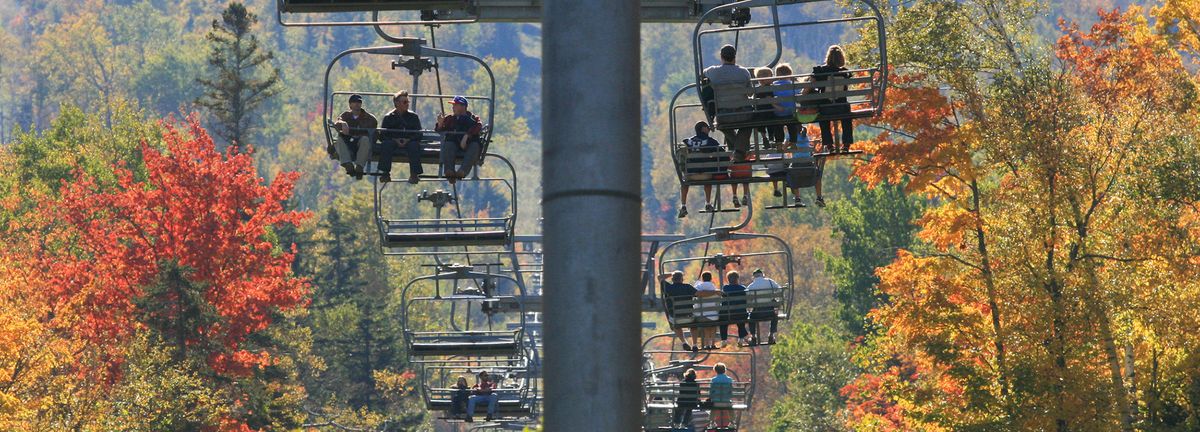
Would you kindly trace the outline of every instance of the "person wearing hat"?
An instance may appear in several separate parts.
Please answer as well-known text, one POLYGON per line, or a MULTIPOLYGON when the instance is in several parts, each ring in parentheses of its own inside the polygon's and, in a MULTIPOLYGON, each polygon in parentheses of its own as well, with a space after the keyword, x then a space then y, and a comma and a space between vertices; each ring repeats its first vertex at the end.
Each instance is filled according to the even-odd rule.
MULTIPOLYGON (((744 84, 748 91, 751 87, 751 75, 749 71, 736 63, 736 47, 727 44, 720 49, 719 54, 722 64, 711 66, 703 70, 703 76, 711 84, 744 84)), ((725 135, 727 144, 735 152, 734 159, 738 161, 744 161, 749 150, 750 139, 753 132, 753 128, 734 129, 722 130, 725 135)))
POLYGON ((348 101, 349 109, 341 114, 334 124, 339 133, 339 138, 335 145, 340 164, 346 170, 347 174, 361 179, 370 155, 371 145, 370 138, 378 124, 377 118, 362 108, 363 100, 362 95, 352 94, 348 101))
MULTIPOLYGON (((771 320, 770 333, 768 337, 768 344, 774 344, 778 325, 778 318, 774 305, 768 306, 755 306, 750 313, 750 319, 749 332, 751 336, 750 345, 756 345, 760 343, 759 334, 759 322, 763 320, 771 320)), ((754 269, 753 276, 753 280, 746 288, 747 293, 753 297, 754 291, 771 289, 772 290, 780 289, 780 285, 770 278, 765 277, 762 268, 754 269)))
MULTIPOLYGON (((695 132, 694 136, 683 141, 689 153, 705 153, 718 152, 723 150, 721 145, 709 135, 709 125, 703 121, 699 121, 694 125, 695 132)), ((716 174, 721 173, 722 169, 718 167, 698 167, 685 169, 687 180, 709 180, 716 174)), ((689 213, 686 206, 689 186, 684 183, 681 187, 681 207, 678 214, 678 218, 684 218, 689 213)), ((711 198, 712 185, 704 185, 706 210, 712 211, 711 198)), ((689 157, 688 161, 692 163, 708 163, 721 161, 720 157, 694 158, 689 157)))
POLYGON ((451 102, 452 112, 451 116, 439 115, 435 130, 444 133, 445 138, 441 147, 441 154, 440 158, 444 176, 452 183, 456 180, 467 176, 479 157, 481 151, 480 134, 482 130, 482 124, 479 118, 468 111, 468 100, 462 96, 455 96, 451 102), (455 159, 461 155, 463 160, 461 165, 455 169, 455 159))

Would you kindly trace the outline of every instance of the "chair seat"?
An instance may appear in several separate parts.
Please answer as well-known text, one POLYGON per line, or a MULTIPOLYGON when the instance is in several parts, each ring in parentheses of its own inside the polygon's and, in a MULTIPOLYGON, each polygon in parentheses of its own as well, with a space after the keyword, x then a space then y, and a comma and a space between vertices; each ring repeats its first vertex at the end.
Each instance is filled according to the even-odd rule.
POLYGON ((413 343, 410 348, 410 352, 414 355, 502 355, 511 354, 519 351, 520 345, 514 341, 492 341, 490 342, 443 342, 413 343))
POLYGON ((453 231, 431 232, 410 232, 388 231, 385 236, 385 246, 393 247, 398 246, 402 247, 463 246, 482 246, 505 245, 510 241, 509 232, 502 230, 489 230, 485 231, 453 231))
MULTIPOLYGON (((497 402, 497 413, 501 415, 527 415, 532 412, 532 404, 528 403, 519 399, 502 399, 497 402)), ((447 399, 432 399, 427 402, 427 409, 434 411, 449 411, 452 407, 451 401, 447 399)), ((487 403, 477 403, 473 414, 485 414, 487 411, 487 403)))

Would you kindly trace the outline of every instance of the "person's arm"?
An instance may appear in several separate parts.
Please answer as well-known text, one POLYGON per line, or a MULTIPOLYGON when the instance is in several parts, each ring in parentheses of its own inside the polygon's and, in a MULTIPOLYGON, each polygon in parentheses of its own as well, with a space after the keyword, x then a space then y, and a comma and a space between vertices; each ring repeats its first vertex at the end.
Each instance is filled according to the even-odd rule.
POLYGON ((406 129, 413 130, 408 135, 408 139, 411 140, 417 141, 421 140, 421 130, 423 129, 419 115, 412 113, 408 115, 410 122, 406 125, 406 129))
POLYGON ((348 112, 343 112, 334 123, 334 127, 343 135, 349 135, 348 124, 346 120, 348 112))
POLYGON ((450 123, 446 120, 452 117, 445 116, 444 114, 439 114, 436 121, 435 126, 435 131, 440 132, 444 132, 448 127, 447 123, 450 123))
POLYGON ((481 133, 482 129, 482 125, 481 121, 478 116, 471 115, 473 123, 472 127, 468 131, 466 135, 468 136, 479 137, 481 133))

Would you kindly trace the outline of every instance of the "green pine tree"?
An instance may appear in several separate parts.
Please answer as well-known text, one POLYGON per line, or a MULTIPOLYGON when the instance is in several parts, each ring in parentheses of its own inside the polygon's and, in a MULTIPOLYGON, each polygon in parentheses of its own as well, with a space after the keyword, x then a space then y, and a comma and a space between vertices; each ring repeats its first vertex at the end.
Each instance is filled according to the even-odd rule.
POLYGON ((228 141, 230 145, 241 146, 255 126, 253 111, 281 90, 281 77, 279 69, 272 65, 273 53, 260 45, 258 39, 250 32, 257 21, 257 16, 247 10, 244 4, 234 1, 225 9, 220 20, 213 20, 212 29, 205 35, 209 43, 209 53, 210 77, 196 79, 205 89, 205 93, 196 100, 197 104, 207 109, 217 122, 216 135, 228 141))

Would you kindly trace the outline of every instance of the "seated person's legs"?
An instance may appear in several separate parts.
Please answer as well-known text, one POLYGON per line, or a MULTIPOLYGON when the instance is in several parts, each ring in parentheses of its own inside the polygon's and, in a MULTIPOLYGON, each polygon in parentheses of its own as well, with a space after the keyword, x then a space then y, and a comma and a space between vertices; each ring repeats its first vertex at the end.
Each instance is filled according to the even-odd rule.
POLYGON ((394 139, 383 139, 381 143, 379 154, 378 170, 384 175, 389 175, 391 171, 392 159, 396 149, 398 146, 398 141, 394 139))
POLYGON ((793 144, 797 142, 799 133, 799 129, 801 125, 797 123, 790 123, 784 126, 786 126, 787 137, 785 142, 793 144))
POLYGON ((733 150, 738 153, 734 155, 735 160, 745 160, 746 154, 749 150, 750 146, 750 141, 752 129, 748 128, 743 128, 736 131, 732 145, 733 150))
POLYGON ((422 150, 420 140, 409 140, 405 145, 405 151, 409 161, 410 179, 415 179, 424 173, 421 161, 421 156, 422 150))
POLYGON ((353 165, 354 149, 351 149, 351 145, 355 144, 351 141, 355 138, 343 135, 338 135, 338 138, 335 142, 335 147, 340 165, 346 169, 347 173, 352 175, 355 171, 353 165))
POLYGON ((844 151, 848 151, 850 147, 854 140, 853 135, 853 121, 850 119, 844 119, 841 121, 842 137, 841 147, 844 151))
POLYGON ((491 417, 495 416, 497 408, 498 402, 498 394, 493 393, 493 394, 487 396, 488 398, 488 416, 491 417))
POLYGON ((463 177, 466 177, 474 167, 477 161, 481 151, 481 145, 478 140, 468 141, 467 148, 463 153, 464 154, 462 163, 457 172, 463 177))
POLYGON ((832 129, 831 121, 825 120, 818 122, 821 134, 821 152, 828 152, 835 151, 832 129))
POLYGON ((440 150, 440 154, 441 174, 446 177, 453 177, 455 173, 455 165, 454 161, 458 152, 458 144, 447 141, 443 141, 440 150))
POLYGON ((358 171, 359 173, 363 172, 366 166, 369 161, 372 148, 372 140, 367 136, 363 136, 359 137, 356 137, 356 144, 357 146, 356 151, 357 155, 355 161, 358 166, 358 171))

